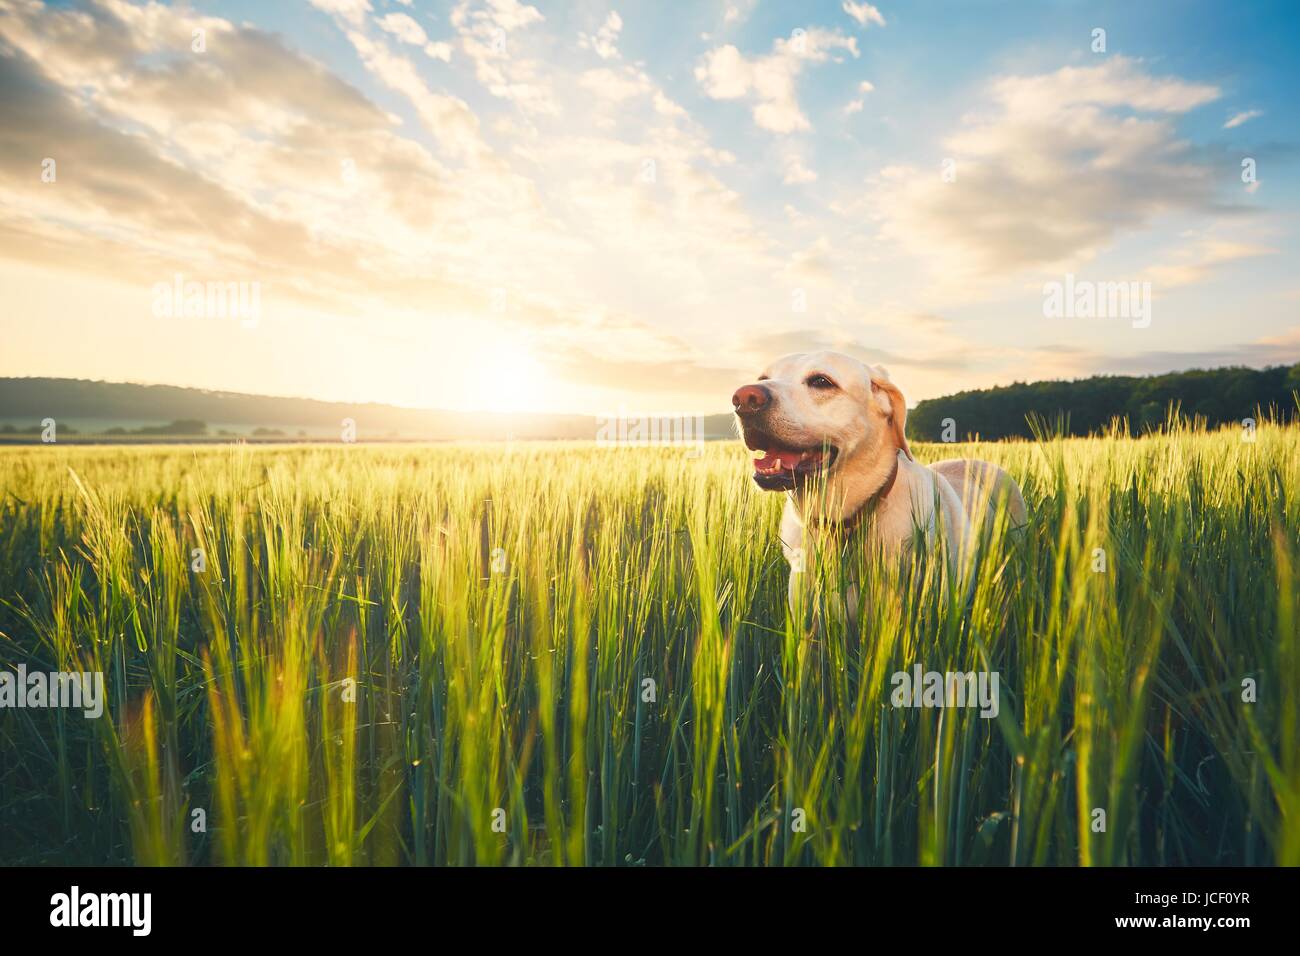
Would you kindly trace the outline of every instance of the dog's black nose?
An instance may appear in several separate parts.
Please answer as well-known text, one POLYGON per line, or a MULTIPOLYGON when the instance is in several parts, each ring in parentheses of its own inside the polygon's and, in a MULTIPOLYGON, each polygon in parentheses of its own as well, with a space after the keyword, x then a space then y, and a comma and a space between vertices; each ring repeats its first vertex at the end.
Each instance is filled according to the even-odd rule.
POLYGON ((758 384, 742 386, 733 395, 733 405, 736 413, 743 415, 755 413, 765 408, 771 399, 771 395, 767 388, 758 384))

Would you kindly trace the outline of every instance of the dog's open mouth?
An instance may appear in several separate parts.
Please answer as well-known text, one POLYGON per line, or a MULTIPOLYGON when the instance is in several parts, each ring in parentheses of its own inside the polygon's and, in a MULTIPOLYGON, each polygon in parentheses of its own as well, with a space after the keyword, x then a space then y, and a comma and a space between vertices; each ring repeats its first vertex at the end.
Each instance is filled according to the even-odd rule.
POLYGON ((838 450, 834 446, 800 449, 785 447, 764 441, 758 444, 746 442, 756 453, 753 460, 755 482, 764 490, 788 490, 829 469, 834 462, 838 450))

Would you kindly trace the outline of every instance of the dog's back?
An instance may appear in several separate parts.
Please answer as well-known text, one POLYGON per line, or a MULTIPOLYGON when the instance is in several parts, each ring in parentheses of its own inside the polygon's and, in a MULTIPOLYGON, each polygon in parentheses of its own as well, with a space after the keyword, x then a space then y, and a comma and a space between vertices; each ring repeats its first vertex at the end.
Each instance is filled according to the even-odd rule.
POLYGON ((947 481, 961 500, 970 521, 975 524, 980 513, 984 515, 983 526, 989 528, 1000 504, 1005 499, 1009 526, 1020 527, 1027 523, 1027 508, 1019 486, 1009 474, 993 463, 974 459, 947 459, 927 466, 933 471, 947 481))

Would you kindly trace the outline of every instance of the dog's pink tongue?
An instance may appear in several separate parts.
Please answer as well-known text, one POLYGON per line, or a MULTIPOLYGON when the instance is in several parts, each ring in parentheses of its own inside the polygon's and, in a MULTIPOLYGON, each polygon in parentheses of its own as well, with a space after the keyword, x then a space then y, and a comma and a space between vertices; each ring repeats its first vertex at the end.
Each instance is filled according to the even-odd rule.
POLYGON ((802 457, 802 453, 797 451, 775 449, 769 451, 766 459, 769 464, 775 464, 782 469, 792 469, 798 464, 802 457))

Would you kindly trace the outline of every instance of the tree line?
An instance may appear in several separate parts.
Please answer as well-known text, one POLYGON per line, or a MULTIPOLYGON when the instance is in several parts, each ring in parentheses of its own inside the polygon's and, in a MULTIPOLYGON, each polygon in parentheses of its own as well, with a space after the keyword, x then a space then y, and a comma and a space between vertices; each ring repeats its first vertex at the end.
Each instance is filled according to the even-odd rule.
POLYGON ((976 437, 992 440, 1013 437, 1033 437, 1034 422, 1040 422, 1063 434, 1081 436, 1099 433, 1117 421, 1135 435, 1160 429, 1172 415, 1187 422, 1198 418, 1211 428, 1252 418, 1266 417, 1300 422, 1300 364, 1256 369, 1240 367, 1188 371, 1152 376, 1098 376, 1072 381, 1046 381, 967 391, 920 402, 908 415, 907 430, 909 437, 919 441, 964 440, 976 437))

